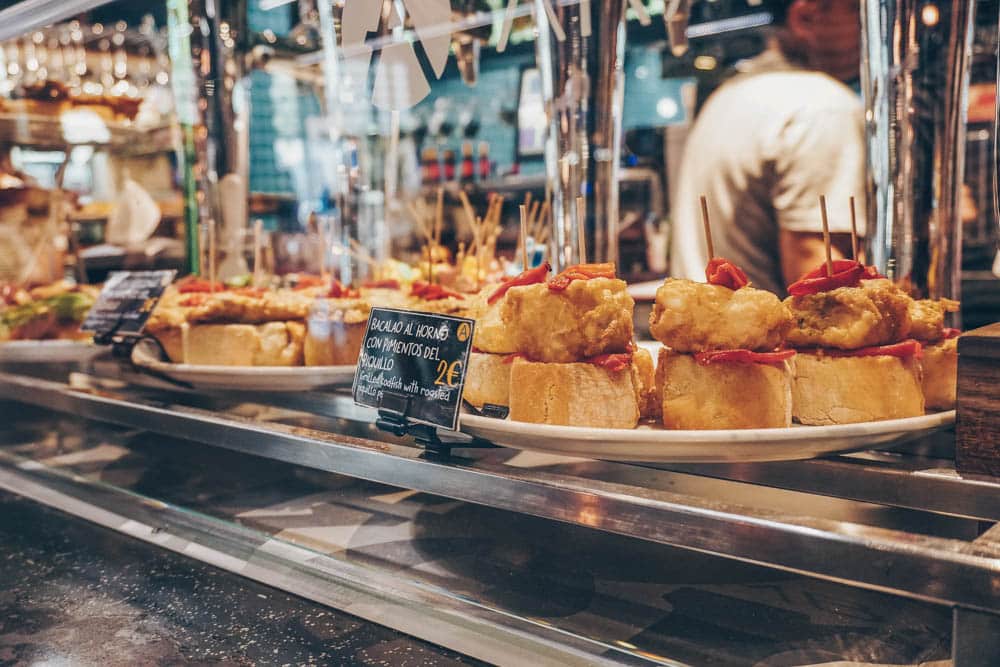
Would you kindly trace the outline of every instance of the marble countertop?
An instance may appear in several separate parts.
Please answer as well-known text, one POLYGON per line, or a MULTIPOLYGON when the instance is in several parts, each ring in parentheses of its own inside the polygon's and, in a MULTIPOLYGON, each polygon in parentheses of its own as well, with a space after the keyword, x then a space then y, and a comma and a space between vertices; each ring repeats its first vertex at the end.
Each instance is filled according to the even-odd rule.
POLYGON ((113 666, 197 664, 241 665, 275 664, 454 666, 480 663, 391 630, 318 605, 49 510, 0 491, 0 665, 90 665, 113 666))

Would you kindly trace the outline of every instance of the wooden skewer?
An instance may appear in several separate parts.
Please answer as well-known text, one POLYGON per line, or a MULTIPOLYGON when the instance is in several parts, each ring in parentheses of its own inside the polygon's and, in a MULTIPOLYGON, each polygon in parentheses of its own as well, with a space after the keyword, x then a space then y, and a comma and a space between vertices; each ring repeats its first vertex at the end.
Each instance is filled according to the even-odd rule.
POLYGON ((590 0, 580 0, 580 22, 581 36, 588 37, 592 34, 591 15, 591 5, 590 0))
POLYGON ((522 270, 528 270, 527 230, 528 218, 528 213, 527 206, 521 204, 520 209, 520 226, 519 230, 520 240, 520 245, 522 265, 522 270))
POLYGON ((318 251, 319 273, 321 279, 325 282, 328 276, 326 259, 327 255, 326 242, 326 236, 323 232, 323 223, 318 221, 317 223, 318 251))
POLYGON ((535 200, 533 203, 529 212, 528 219, 528 236, 534 236, 534 231, 542 201, 535 200))
POLYGON ((475 222, 477 251, 476 254, 476 277, 477 289, 481 287, 482 271, 482 257, 484 248, 480 238, 480 234, 482 227, 482 219, 477 217, 475 222))
POLYGON ((708 251, 708 258, 710 260, 715 258, 714 246, 711 231, 707 200, 705 196, 701 196, 700 201, 703 223, 704 230, 708 251))
POLYGON ((214 221, 208 221, 208 228, 209 266, 210 293, 215 293, 216 271, 216 249, 215 228, 214 221))
POLYGON ((853 258, 855 261, 859 261, 859 241, 857 229, 857 225, 855 203, 855 197, 851 196, 849 200, 850 205, 851 223, 852 247, 853 258))
POLYGON ((253 236, 253 286, 260 286, 263 274, 262 267, 262 240, 263 222, 260 218, 254 221, 253 236))
POLYGON ((547 199, 542 205, 536 224, 539 238, 541 238, 548 226, 548 220, 550 212, 550 203, 547 199))
POLYGON ((578 245, 579 253, 579 262, 584 265, 587 261, 586 232, 586 202, 584 196, 580 196, 576 198, 577 216, 578 245))
POLYGON ((833 275, 832 253, 827 210, 825 195, 820 195, 820 201, 823 233, 825 249, 827 274, 828 277, 833 275))
POLYGON ((366 263, 373 265, 377 264, 376 260, 367 251, 356 239, 350 239, 350 245, 354 256, 366 263))
POLYGON ((437 194, 437 196, 434 231, 434 239, 435 245, 439 245, 443 225, 444 209, 444 187, 439 187, 437 194))

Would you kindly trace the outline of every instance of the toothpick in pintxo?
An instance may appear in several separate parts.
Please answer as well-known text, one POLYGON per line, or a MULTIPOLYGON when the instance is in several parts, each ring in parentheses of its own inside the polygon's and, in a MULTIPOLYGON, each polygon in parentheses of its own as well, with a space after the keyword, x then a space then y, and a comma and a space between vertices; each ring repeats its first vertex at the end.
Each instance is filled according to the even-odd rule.
POLYGON ((828 215, 825 195, 820 195, 820 202, 822 221, 823 234, 825 249, 827 276, 833 276, 833 267, 832 258, 831 239, 829 229, 828 215))
POLYGON ((520 212, 520 224, 519 228, 520 246, 522 265, 522 270, 526 271, 529 268, 528 265, 527 234, 528 214, 527 206, 522 204, 519 208, 520 212))
POLYGON ((263 222, 260 218, 254 221, 253 236, 253 285, 258 288, 261 284, 263 275, 262 266, 262 232, 263 222))
POLYGON ((855 197, 851 196, 849 200, 851 220, 852 250, 854 260, 859 262, 859 239, 857 229, 857 225, 855 203, 855 197))
POLYGON ((714 246, 711 231, 708 209, 707 199, 704 195, 700 196, 700 201, 702 216, 704 232, 706 240, 708 252, 708 257, 709 261, 715 258, 714 246))

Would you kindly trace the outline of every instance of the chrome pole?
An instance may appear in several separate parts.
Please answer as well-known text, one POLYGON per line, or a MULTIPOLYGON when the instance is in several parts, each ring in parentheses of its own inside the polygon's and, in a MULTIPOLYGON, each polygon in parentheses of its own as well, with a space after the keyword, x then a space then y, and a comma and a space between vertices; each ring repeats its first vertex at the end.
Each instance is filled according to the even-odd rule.
POLYGON ((964 173, 965 133, 974 7, 974 0, 932 3, 921 0, 868 0, 862 3, 863 56, 862 83, 866 105, 866 134, 868 149, 868 257, 878 268, 919 296, 959 298, 960 284, 962 224, 960 206, 964 173))

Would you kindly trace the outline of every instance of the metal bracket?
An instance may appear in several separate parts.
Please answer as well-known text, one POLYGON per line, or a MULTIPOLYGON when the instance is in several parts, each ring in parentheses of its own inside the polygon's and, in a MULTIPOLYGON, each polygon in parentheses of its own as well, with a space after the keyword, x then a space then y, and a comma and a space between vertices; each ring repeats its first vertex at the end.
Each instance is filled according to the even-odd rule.
POLYGON ((448 459, 452 456, 452 447, 465 448, 496 448, 493 444, 477 438, 471 438, 467 440, 444 441, 440 438, 437 427, 412 421, 408 415, 410 407, 410 398, 403 394, 384 390, 378 406, 378 416, 375 422, 376 427, 397 437, 412 436, 417 444, 423 448, 428 458, 448 459))

